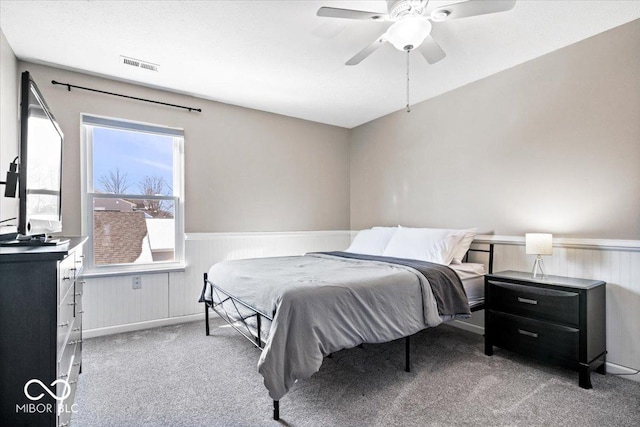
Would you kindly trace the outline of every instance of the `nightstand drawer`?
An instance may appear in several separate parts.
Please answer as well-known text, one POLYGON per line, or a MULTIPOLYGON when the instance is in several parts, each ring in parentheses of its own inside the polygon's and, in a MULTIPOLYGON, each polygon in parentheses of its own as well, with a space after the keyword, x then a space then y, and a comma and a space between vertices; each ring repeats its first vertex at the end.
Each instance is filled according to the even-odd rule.
POLYGON ((578 362, 579 329, 574 328, 503 313, 489 311, 492 332, 491 332, 493 344, 503 348, 540 357, 562 359, 578 362))
POLYGON ((579 326, 579 294, 575 292, 526 286, 492 280, 488 280, 491 303, 491 308, 497 311, 535 318, 575 326, 579 326))

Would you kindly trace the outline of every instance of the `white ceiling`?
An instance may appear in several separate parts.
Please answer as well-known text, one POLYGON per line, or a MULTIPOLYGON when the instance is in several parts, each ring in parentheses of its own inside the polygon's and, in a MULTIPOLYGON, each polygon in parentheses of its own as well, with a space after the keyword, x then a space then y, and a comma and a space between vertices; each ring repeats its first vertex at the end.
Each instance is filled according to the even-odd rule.
MULTIPOLYGON (((322 18, 315 15, 322 5, 386 13, 386 1, 231 1, 20 1, 0 0, 0 27, 18 58, 170 90, 222 102, 349 128, 354 127, 403 108, 406 103, 406 54, 387 44, 356 66, 344 66, 346 61, 385 31, 389 23, 322 18), (122 65, 121 55, 159 64, 159 73, 122 65)), ((640 18, 640 1, 563 1, 519 0, 511 11, 433 24, 432 34, 447 54, 444 60, 430 66, 416 51, 411 56, 411 104, 417 103, 631 21, 640 18)), ((431 0, 428 9, 457 2, 431 0)))

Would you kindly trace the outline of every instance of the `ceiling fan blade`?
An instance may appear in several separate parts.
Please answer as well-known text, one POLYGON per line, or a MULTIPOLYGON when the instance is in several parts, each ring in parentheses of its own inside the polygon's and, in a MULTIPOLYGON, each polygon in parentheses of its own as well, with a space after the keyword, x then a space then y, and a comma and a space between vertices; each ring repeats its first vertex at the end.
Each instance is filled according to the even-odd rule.
POLYGON ((387 34, 383 34, 382 36, 367 46, 346 62, 346 65, 356 65, 360 63, 364 59, 374 52, 376 50, 387 42, 386 35, 387 34))
POLYGON ((328 7, 321 7, 317 12, 317 16, 326 17, 337 18, 354 19, 367 20, 384 21, 388 20, 388 15, 384 13, 371 12, 356 10, 345 9, 328 7))
POLYGON ((507 11, 513 9, 517 0, 469 0, 464 2, 454 4, 436 9, 431 13, 431 19, 437 22, 440 21, 463 18, 473 16, 507 11))
POLYGON ((433 37, 429 34, 422 43, 418 48, 418 49, 422 54, 429 64, 433 64, 443 59, 446 55, 445 53, 433 37))

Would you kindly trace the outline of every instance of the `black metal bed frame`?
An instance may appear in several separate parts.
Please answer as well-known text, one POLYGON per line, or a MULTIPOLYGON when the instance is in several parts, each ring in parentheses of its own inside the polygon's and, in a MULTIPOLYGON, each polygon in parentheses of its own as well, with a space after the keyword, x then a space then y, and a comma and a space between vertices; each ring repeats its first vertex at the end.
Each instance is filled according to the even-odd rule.
MULTIPOLYGON (((204 286, 208 283, 211 287, 212 293, 212 303, 205 302, 205 325, 206 335, 210 336, 209 311, 209 307, 232 327, 253 344, 256 348, 263 349, 266 342, 263 338, 261 331, 264 322, 268 322, 270 330, 270 325, 275 315, 275 309, 271 316, 270 316, 261 311, 254 308, 208 280, 208 273, 204 272, 204 286), (255 317, 255 326, 247 322, 255 317), (245 313, 242 313, 239 307, 243 307, 242 311, 249 310, 245 313), (214 294, 217 298, 218 302, 215 301, 214 294), (231 309, 230 304, 233 311, 228 311, 231 309)), ((489 253, 488 271, 490 275, 493 271, 494 243, 489 243, 489 249, 480 249, 470 248, 465 257, 465 261, 468 261, 469 252, 489 253)), ((405 372, 410 372, 410 342, 411 336, 405 336, 405 372)), ((279 401, 273 400, 273 420, 279 420, 279 401)), ((484 302, 469 309, 473 312, 484 309, 484 302)), ((362 344, 357 347, 363 348, 362 344)), ((331 353, 328 357, 332 357, 331 353)))

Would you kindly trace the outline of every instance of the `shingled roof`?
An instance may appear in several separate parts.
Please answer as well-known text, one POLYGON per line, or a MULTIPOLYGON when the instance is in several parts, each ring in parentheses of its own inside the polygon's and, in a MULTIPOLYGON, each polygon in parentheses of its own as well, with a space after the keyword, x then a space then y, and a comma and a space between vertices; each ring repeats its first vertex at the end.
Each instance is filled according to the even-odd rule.
POLYGON ((142 253, 144 240, 148 233, 144 212, 139 212, 105 211, 97 210, 93 212, 94 216, 94 256, 96 265, 133 263, 139 258, 142 253))

